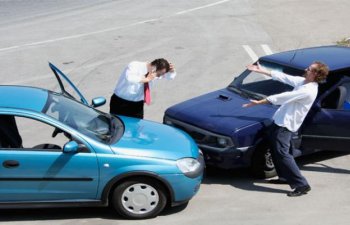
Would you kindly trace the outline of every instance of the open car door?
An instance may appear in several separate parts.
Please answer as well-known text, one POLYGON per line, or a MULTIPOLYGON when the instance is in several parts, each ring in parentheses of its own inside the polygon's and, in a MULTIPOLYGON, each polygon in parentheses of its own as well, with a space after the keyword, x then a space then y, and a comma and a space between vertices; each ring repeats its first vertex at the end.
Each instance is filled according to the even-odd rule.
POLYGON ((350 79, 348 78, 341 81, 323 94, 316 103, 313 109, 305 120, 305 124, 302 130, 302 145, 306 148, 317 149, 332 150, 345 151, 350 152, 350 110, 345 106, 346 99, 349 95, 347 93, 350 89, 350 79))
POLYGON ((70 80, 64 73, 51 63, 49 61, 49 65, 51 69, 55 75, 58 81, 62 94, 68 97, 76 100, 79 101, 88 106, 94 107, 95 108, 103 105, 106 103, 106 99, 103 97, 99 97, 92 99, 92 102, 90 106, 89 104, 85 97, 84 97, 76 86, 70 80), (68 85, 64 85, 64 83, 68 83, 68 85))
POLYGON ((63 72, 56 67, 56 66, 49 62, 49 65, 51 69, 55 75, 58 81, 62 94, 63 94, 68 97, 82 102, 83 104, 88 105, 89 105, 88 101, 86 99, 81 93, 78 89, 63 72), (65 87, 64 83, 68 83, 69 87, 65 87), (68 90, 68 89, 73 89, 69 91, 68 90), (63 80, 61 79, 62 77, 63 79, 63 80), (78 97, 73 97, 76 96, 78 97), (76 99, 79 98, 81 99, 76 99))

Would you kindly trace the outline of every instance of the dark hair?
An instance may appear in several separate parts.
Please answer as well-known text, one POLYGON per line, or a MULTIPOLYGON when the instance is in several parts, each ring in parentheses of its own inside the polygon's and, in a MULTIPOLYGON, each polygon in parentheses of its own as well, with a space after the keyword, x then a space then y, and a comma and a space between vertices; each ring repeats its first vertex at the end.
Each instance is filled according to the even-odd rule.
POLYGON ((329 69, 327 65, 319 61, 315 61, 311 64, 314 64, 318 66, 312 71, 316 74, 315 81, 318 83, 322 83, 326 78, 329 72, 329 69))
POLYGON ((159 70, 166 69, 166 72, 169 72, 170 68, 170 65, 168 61, 163 58, 158 58, 160 59, 156 59, 153 61, 151 63, 152 66, 155 66, 157 71, 159 70))

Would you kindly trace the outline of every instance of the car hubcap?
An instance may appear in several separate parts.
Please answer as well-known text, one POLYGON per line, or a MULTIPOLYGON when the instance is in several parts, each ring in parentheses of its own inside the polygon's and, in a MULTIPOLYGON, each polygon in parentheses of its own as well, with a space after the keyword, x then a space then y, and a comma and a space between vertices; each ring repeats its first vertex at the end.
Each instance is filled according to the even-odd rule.
POLYGON ((273 169, 274 167, 274 165, 270 151, 267 151, 265 155, 265 162, 267 169, 273 169))
POLYGON ((159 195, 157 191, 151 186, 146 184, 138 183, 140 184, 135 184, 130 186, 123 192, 122 197, 122 204, 125 209, 130 212, 136 214, 144 214, 150 212, 155 209, 159 202, 159 195))

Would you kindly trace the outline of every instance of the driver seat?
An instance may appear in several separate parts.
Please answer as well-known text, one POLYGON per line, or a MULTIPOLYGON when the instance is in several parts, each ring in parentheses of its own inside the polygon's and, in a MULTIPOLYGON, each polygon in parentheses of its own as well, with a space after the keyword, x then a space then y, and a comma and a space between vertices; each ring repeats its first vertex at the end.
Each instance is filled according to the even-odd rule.
POLYGON ((330 93, 322 102, 322 108, 335 109, 342 109, 347 95, 347 91, 346 87, 342 86, 338 86, 335 90, 330 93))
POLYGON ((339 86, 337 87, 339 94, 336 104, 336 109, 342 109, 347 95, 347 91, 346 87, 343 86, 339 86))

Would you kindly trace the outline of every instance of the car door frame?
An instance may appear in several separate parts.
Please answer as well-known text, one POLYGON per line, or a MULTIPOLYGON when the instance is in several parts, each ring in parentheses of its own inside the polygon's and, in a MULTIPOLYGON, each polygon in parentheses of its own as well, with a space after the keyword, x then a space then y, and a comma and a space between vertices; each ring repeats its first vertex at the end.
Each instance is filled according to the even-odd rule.
MULTIPOLYGON (((312 108, 303 125, 301 133, 302 139, 302 146, 306 151, 325 150, 350 151, 350 127, 338 136, 339 132, 334 130, 331 124, 326 124, 326 119, 330 119, 328 120, 331 121, 337 116, 341 118, 345 116, 350 122, 350 110, 335 109, 323 108, 321 106, 322 101, 338 87, 345 83, 350 82, 350 78, 344 77, 338 82, 330 88, 317 99, 314 104, 312 108), (316 120, 323 122, 323 124, 312 124, 316 120), (335 145, 335 141, 338 143, 335 145)), ((336 124, 332 125, 336 127, 336 124)))
POLYGON ((68 83, 79 96, 82 103, 86 105, 89 105, 88 101, 86 99, 83 95, 70 79, 69 79, 67 75, 65 74, 53 64, 50 62, 49 61, 49 65, 55 76, 59 84, 62 94, 71 98, 76 99, 68 92, 67 92, 61 79, 62 77, 65 81, 69 82, 68 83))

